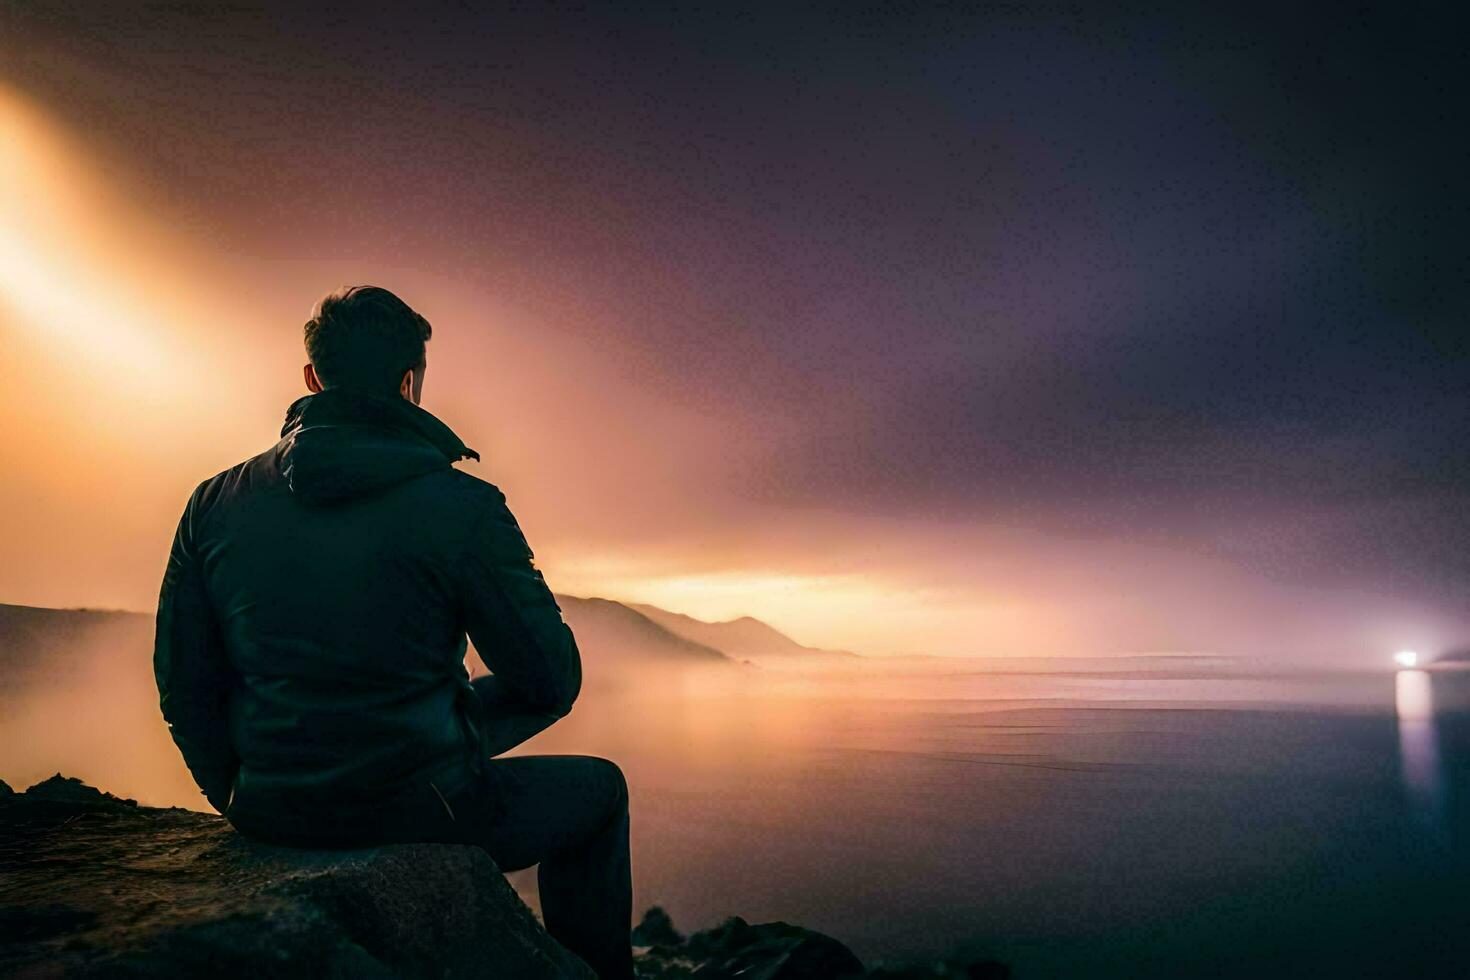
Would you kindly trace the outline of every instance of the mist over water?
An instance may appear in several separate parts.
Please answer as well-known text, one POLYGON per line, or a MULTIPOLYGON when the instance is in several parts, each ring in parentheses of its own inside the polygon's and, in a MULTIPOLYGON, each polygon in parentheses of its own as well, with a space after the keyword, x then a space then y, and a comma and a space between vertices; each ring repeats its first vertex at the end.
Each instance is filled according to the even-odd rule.
MULTIPOLYGON (((9 3, 0 7, 0 346, 13 369, 0 389, 5 557, 0 594, 8 602, 150 607, 181 506, 199 479, 269 447, 301 385, 301 321, 326 289, 369 281, 391 287, 434 323, 424 406, 484 455, 463 469, 503 488, 549 582, 722 620, 754 612, 803 642, 866 652, 1055 654, 1213 646, 1320 666, 1182 656, 768 661, 757 666, 681 667, 695 652, 604 600, 578 600, 588 654, 585 695, 567 719, 517 751, 602 754, 623 766, 631 787, 636 909, 662 903, 685 932, 737 915, 823 929, 874 962, 973 950, 1011 962, 1018 977, 1470 977, 1470 669, 1388 669, 1390 649, 1450 650, 1470 643, 1470 455, 1463 450, 1469 372, 1461 155, 1430 144, 1468 80, 1457 22, 1389 4, 1328 18, 1303 5, 950 5, 778 9, 769 21, 748 7, 421 9, 407 3, 341 13, 234 6, 9 3)), ((86 614, 47 621, 0 605, 0 777, 19 789, 59 771, 145 804, 206 808, 163 725, 150 666, 151 616, 86 614)), ((534 875, 512 877, 534 904, 534 875)))
MULTIPOLYGON (((1268 672, 1258 665, 1199 658, 1108 658, 980 663, 914 659, 815 668, 615 669, 589 659, 589 687, 569 718, 517 751, 604 754, 623 765, 632 789, 636 908, 662 903, 685 930, 709 926, 734 913, 752 920, 786 919, 831 933, 871 960, 930 956, 964 948, 1003 957, 1023 976, 1167 976, 1234 969, 1265 976, 1336 967, 1356 976, 1397 969, 1437 976, 1470 959, 1465 892, 1470 671, 1268 672)), ((143 803, 205 808, 163 728, 148 663, 151 619, 134 616, 96 629, 38 665, 8 673, 0 694, 0 776, 20 788, 59 770, 143 803)), ((534 903, 534 875, 521 873, 512 880, 534 903)))

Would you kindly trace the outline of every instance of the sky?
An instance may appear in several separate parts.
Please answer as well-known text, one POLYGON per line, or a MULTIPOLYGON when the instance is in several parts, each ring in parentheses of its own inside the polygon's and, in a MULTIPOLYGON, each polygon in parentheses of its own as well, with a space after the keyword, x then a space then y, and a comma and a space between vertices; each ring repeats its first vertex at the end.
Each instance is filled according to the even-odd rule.
POLYGON ((33 3, 0 11, 0 601, 151 610, 177 514, 198 481, 270 446, 300 385, 301 324, 329 289, 369 281, 395 290, 434 324, 424 404, 484 456, 466 469, 501 486, 556 590, 655 603, 708 619, 755 614, 807 643, 872 653, 1057 654, 1190 651, 1346 662, 1470 646, 1470 347, 1467 342, 1466 58, 1451 23, 1411 3, 1352 11, 1284 5, 809 8, 341 12, 33 3))

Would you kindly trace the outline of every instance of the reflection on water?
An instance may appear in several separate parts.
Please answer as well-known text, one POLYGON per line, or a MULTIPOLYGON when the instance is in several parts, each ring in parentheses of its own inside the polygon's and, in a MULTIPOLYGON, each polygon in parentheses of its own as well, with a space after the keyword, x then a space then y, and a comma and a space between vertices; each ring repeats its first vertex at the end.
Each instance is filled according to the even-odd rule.
POLYGON ((1395 700, 1398 727, 1401 769, 1405 789, 1416 811, 1433 825, 1438 825, 1442 819, 1443 790, 1439 747, 1435 721, 1432 676, 1425 670, 1399 670, 1396 675, 1395 700))
MULTIPOLYGON (((728 916, 797 922, 841 938, 867 961, 931 959, 961 948, 1006 960, 1025 979, 1356 976, 1463 977, 1470 954, 1466 801, 1470 792, 1470 669, 1398 672, 1244 671, 1222 666, 1111 660, 1047 670, 1043 664, 858 663, 843 671, 754 671, 619 677, 620 685, 589 686, 571 716, 517 751, 589 753, 618 760, 632 788, 635 906, 663 905, 686 931, 713 926, 728 916)), ((25 687, 0 671, 0 778, 22 787, 60 770, 148 803, 204 806, 159 718, 147 656, 152 624, 141 616, 133 631, 75 667, 62 660, 25 687)), ((516 874, 514 883, 534 902, 534 872, 516 874)))

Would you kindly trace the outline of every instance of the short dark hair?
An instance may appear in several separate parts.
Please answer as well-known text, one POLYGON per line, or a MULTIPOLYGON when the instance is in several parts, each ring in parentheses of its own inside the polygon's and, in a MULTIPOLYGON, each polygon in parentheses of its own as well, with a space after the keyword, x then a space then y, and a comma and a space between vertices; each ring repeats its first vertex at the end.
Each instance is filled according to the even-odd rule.
POLYGON ((391 291, 377 286, 360 285, 330 293, 320 301, 304 328, 306 352, 323 386, 348 388, 384 394, 396 391, 405 372, 424 363, 426 346, 433 330, 428 322, 391 291))

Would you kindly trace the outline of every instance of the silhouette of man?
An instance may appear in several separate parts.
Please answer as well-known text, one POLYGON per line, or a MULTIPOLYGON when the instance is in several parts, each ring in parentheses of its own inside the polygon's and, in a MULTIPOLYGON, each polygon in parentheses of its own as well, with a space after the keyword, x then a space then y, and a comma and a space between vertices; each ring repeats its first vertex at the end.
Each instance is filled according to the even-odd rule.
POLYGON ((185 507, 169 557, 159 600, 154 663, 163 716, 204 797, 246 836, 299 846, 355 846, 397 842, 457 842, 481 845, 507 872, 537 864, 543 917, 549 932, 606 978, 631 977, 628 794, 621 770, 607 759, 579 756, 494 757, 565 716, 580 691, 579 649, 499 489, 450 465, 478 455, 420 406, 430 325, 391 291, 363 285, 324 298, 305 327, 307 394, 289 407, 279 444, 199 485, 185 507), (464 667, 467 633, 492 675, 471 682, 464 667))

